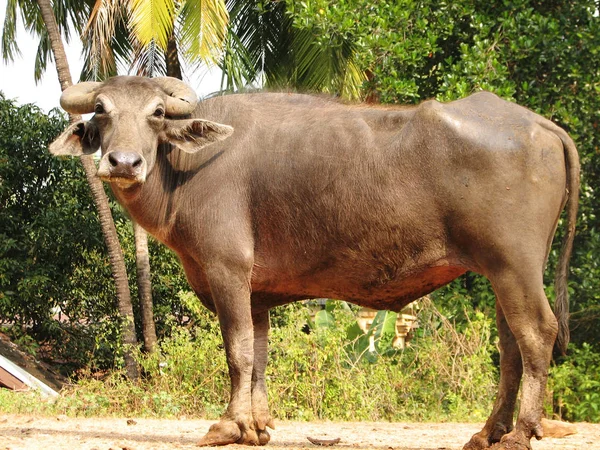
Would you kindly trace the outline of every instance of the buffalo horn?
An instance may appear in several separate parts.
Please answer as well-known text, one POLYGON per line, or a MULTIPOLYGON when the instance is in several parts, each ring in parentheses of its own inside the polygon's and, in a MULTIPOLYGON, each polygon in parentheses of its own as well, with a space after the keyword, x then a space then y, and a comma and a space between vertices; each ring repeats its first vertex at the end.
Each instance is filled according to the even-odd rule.
POLYGON ((83 82, 73 85, 64 90, 61 96, 60 101, 61 107, 67 112, 75 114, 82 114, 93 113, 95 106, 95 90, 103 83, 97 82, 83 82))
POLYGON ((153 79, 169 96, 167 99, 166 110, 166 114, 172 116, 181 116, 190 114, 195 108, 198 100, 196 94, 192 88, 182 81, 176 78, 170 77, 158 77, 153 79))

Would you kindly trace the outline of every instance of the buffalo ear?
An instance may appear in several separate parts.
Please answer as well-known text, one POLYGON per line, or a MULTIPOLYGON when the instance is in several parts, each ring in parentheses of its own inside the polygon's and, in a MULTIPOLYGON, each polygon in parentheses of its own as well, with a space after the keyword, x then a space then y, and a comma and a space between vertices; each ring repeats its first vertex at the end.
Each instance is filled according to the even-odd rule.
POLYGON ((54 155, 65 155, 78 156, 92 154, 96 152, 100 146, 100 136, 96 127, 93 123, 86 121, 79 121, 72 124, 53 142, 49 146, 49 151, 54 155))
POLYGON ((189 119, 187 120, 169 120, 163 132, 162 139, 176 146, 187 153, 194 153, 202 148, 215 142, 221 141, 229 137, 233 132, 233 127, 201 119, 189 119))

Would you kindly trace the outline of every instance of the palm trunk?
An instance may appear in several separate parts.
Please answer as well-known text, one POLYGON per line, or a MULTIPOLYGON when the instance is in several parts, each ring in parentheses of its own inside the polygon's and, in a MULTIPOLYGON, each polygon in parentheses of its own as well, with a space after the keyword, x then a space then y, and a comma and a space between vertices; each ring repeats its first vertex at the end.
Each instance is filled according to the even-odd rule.
POLYGON ((182 79, 182 75, 181 66, 178 55, 178 51, 176 41, 173 32, 168 39, 167 50, 165 55, 166 65, 166 72, 167 76, 176 77, 174 78, 182 79))
POLYGON ((142 326, 144 342, 144 350, 149 353, 153 352, 156 348, 157 340, 155 325, 153 317, 153 305, 151 285, 150 268, 148 245, 148 236, 144 229, 134 221, 132 221, 134 233, 136 252, 137 281, 138 287, 138 294, 142 319, 142 326))
MULTIPOLYGON (((142 319, 142 326, 144 342, 144 350, 150 353, 155 350, 157 342, 156 330, 153 315, 153 304, 151 286, 151 272, 149 260, 148 245, 148 236, 144 229, 134 222, 133 222, 136 252, 136 259, 138 294, 142 319)), ((167 50, 165 55, 167 76, 182 79, 182 74, 175 37, 172 33, 169 38, 167 50)))
MULTIPOLYGON (((109 206, 107 197, 101 181, 96 177, 96 166, 91 156, 82 156, 81 160, 99 217, 102 231, 108 250, 109 258, 115 283, 119 310, 124 322, 122 333, 125 362, 127 374, 130 379, 136 379, 139 375, 138 368, 132 354, 132 349, 137 343, 131 298, 123 255, 109 206)), ((47 28, 56 65, 58 77, 63 91, 72 84, 69 67, 61 37, 56 21, 50 0, 37 0, 43 20, 47 28)), ((79 116, 69 114, 70 122, 80 120, 79 116)))

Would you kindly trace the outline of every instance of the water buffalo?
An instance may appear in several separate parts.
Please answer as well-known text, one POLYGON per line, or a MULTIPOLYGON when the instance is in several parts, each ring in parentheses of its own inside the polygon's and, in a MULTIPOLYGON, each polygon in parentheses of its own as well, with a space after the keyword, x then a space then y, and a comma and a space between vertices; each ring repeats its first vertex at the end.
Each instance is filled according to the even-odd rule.
POLYGON ((548 368, 555 340, 563 350, 568 339, 566 281, 575 228, 579 182, 579 160, 574 144, 564 130, 529 110, 484 91, 446 105, 433 100, 407 108, 347 105, 328 99, 297 94, 273 93, 221 96, 197 103, 195 94, 183 82, 167 78, 115 77, 103 83, 81 83, 66 89, 60 101, 65 110, 75 113, 96 113, 91 120, 72 124, 49 148, 56 155, 82 155, 103 149, 97 175, 110 184, 118 200, 139 224, 178 254, 191 286, 205 306, 219 315, 231 381, 231 398, 226 412, 199 444, 267 444, 273 423, 268 407, 265 374, 269 323, 268 312, 272 307, 305 298, 324 297, 343 299, 368 307, 398 311, 408 303, 444 285, 469 270, 485 275, 494 288, 501 350, 501 377, 496 403, 485 426, 463 448, 529 449, 531 436, 542 438, 540 421, 548 368), (563 207, 567 207, 565 240, 556 271, 557 310, 553 313, 543 290, 543 271, 563 207), (521 379, 523 393, 515 427, 513 416, 521 379))

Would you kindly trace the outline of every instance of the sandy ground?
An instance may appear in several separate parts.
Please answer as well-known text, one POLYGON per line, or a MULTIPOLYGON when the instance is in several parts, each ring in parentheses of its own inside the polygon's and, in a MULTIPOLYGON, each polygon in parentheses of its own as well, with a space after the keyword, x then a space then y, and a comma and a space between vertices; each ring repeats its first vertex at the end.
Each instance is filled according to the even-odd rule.
MULTIPOLYGON (((198 449, 195 444, 212 422, 201 420, 168 420, 113 418, 69 418, 62 416, 52 418, 29 416, 1 415, 0 420, 0 450, 73 450, 77 449, 94 450, 190 449, 198 449)), ((265 450, 292 449, 317 449, 305 437, 328 439, 341 438, 341 442, 330 449, 437 450, 460 450, 462 446, 481 426, 476 424, 438 423, 434 424, 414 423, 322 422, 318 423, 278 422, 276 430, 272 431, 272 439, 265 450)), ((600 450, 600 424, 582 424, 577 424, 578 433, 561 439, 547 438, 532 443, 533 450, 600 450)), ((242 450, 250 447, 234 445, 226 448, 242 450)))

